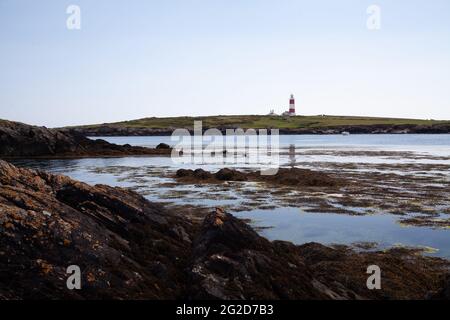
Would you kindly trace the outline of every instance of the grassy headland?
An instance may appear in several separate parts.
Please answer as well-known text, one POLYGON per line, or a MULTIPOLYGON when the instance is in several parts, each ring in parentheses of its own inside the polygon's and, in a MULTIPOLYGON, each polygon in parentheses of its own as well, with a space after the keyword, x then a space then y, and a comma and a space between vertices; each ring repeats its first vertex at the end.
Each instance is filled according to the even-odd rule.
POLYGON ((177 128, 193 129, 194 121, 202 121, 202 126, 204 130, 211 128, 217 128, 223 132, 228 128, 257 129, 279 129, 280 134, 338 134, 344 131, 352 133, 450 133, 450 121, 390 118, 321 115, 313 116, 298 116, 288 117, 264 115, 220 115, 216 116, 182 117, 171 117, 159 118, 153 117, 134 120, 93 125, 78 126, 63 128, 67 130, 74 131, 87 136, 123 136, 170 135, 177 128))
POLYGON ((94 128, 107 125, 116 127, 164 129, 177 127, 188 128, 192 128, 194 121, 203 121, 203 128, 222 127, 261 128, 298 129, 299 128, 315 128, 317 129, 329 127, 345 126, 386 125, 423 125, 450 124, 450 120, 430 120, 412 119, 392 118, 370 117, 344 116, 318 115, 316 116, 299 116, 287 117, 263 115, 220 115, 216 116, 180 117, 166 117, 162 118, 152 117, 134 120, 111 123, 107 123, 99 125, 95 125, 79 126, 86 128, 94 128))

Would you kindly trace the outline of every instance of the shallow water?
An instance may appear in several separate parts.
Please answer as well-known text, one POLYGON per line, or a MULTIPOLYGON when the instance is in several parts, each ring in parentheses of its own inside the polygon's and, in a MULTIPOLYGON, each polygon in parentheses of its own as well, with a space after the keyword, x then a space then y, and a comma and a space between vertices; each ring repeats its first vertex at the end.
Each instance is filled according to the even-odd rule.
MULTIPOLYGON (((393 173, 391 165, 410 163, 415 164, 437 164, 443 167, 425 172, 429 174, 441 174, 449 183, 450 171, 450 160, 441 157, 450 157, 450 135, 352 135, 348 136, 332 135, 290 135, 280 137, 280 162, 282 166, 290 166, 305 167, 318 170, 330 170, 332 164, 386 164, 386 168, 378 166, 372 170, 371 167, 338 168, 349 172, 373 170, 393 173), (363 154, 367 151, 408 152, 404 158, 396 153, 391 156, 384 154, 363 154), (351 152, 358 152, 357 156, 351 152)), ((288 240, 299 244, 312 241, 328 244, 332 243, 349 244, 356 242, 378 242, 382 248, 400 244, 411 246, 425 246, 439 249, 437 255, 450 258, 450 230, 426 227, 406 227, 401 224, 401 217, 388 214, 381 214, 354 216, 345 214, 323 213, 307 213, 298 208, 282 206, 269 210, 251 210, 233 213, 237 216, 254 220, 255 226, 272 227, 259 231, 270 239, 288 240)), ((132 188, 152 201, 168 202, 181 205, 186 204, 207 207, 237 205, 246 202, 251 203, 251 184, 246 187, 250 191, 250 195, 234 194, 233 190, 217 190, 214 186, 184 185, 165 187, 164 182, 174 182, 170 177, 178 168, 202 169, 213 171, 223 168, 223 164, 174 164, 169 157, 155 156, 150 157, 99 158, 87 159, 43 160, 13 160, 17 165, 41 169, 55 173, 67 175, 75 179, 92 184, 103 184, 132 188)), ((153 147, 162 142, 173 145, 169 137, 107 137, 110 142, 153 147)), ((406 168, 394 168, 397 174, 406 173, 416 175, 423 174, 422 169, 406 168)), ((237 164, 230 167, 259 169, 259 165, 237 164)), ((267 195, 267 205, 273 204, 271 198, 267 195)), ((357 212, 359 208, 351 208, 357 212)))
POLYGON ((300 244, 311 242, 317 242, 325 244, 351 244, 361 242, 376 242, 382 249, 397 245, 427 247, 438 249, 436 255, 450 258, 450 230, 423 227, 405 226, 398 222, 398 216, 384 214, 352 216, 343 214, 323 213, 309 213, 296 208, 278 208, 273 210, 256 210, 234 213, 238 217, 252 220, 252 225, 261 229, 259 233, 271 240, 285 240, 300 244))

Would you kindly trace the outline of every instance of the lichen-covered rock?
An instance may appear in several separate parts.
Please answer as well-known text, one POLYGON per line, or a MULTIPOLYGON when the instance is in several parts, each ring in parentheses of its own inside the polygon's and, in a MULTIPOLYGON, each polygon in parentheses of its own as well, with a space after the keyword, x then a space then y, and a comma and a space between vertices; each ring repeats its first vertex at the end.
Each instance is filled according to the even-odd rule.
POLYGON ((278 246, 261 237, 246 224, 219 209, 205 218, 200 234, 196 239, 194 244, 193 259, 191 270, 191 283, 189 287, 194 299, 202 299, 328 299, 327 295, 314 288, 312 273, 304 263, 300 255, 295 253, 296 246, 289 244, 278 246))
POLYGON ((162 299, 178 297, 184 295, 185 285, 183 268, 188 262, 191 242, 192 226, 188 221, 174 212, 169 213, 160 206, 149 202, 137 194, 128 190, 101 185, 91 186, 66 177, 48 174, 44 172, 17 168, 0 160, 0 271, 0 296, 11 299, 22 298, 128 298, 162 299), (66 268, 71 265, 79 265, 83 276, 82 290, 68 290, 66 286, 66 268))

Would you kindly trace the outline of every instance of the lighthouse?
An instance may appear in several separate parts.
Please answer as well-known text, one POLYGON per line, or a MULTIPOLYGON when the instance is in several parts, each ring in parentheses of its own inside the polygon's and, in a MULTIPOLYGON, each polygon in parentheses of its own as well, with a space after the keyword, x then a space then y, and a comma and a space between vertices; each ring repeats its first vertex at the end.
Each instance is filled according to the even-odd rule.
POLYGON ((295 114, 295 99, 293 94, 291 94, 289 104, 289 115, 290 115, 294 116, 295 114))
POLYGON ((289 107, 288 111, 283 112, 282 115, 283 116, 294 116, 296 115, 295 106, 295 99, 293 94, 291 94, 290 97, 289 103, 289 107))

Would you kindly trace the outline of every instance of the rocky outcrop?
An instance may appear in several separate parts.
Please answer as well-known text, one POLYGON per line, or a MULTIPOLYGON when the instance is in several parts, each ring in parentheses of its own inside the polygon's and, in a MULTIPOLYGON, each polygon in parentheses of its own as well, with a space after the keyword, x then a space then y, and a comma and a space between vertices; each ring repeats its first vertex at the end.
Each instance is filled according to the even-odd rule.
POLYGON ((399 249, 385 252, 357 253, 346 247, 331 248, 315 243, 298 246, 282 241, 271 242, 260 236, 247 224, 218 208, 206 216, 202 224, 191 221, 180 209, 168 209, 148 201, 141 196, 129 190, 101 185, 90 186, 67 177, 34 170, 22 169, 0 160, 0 299, 274 299, 421 299, 427 297, 445 298, 449 263, 445 260, 421 256, 414 252, 399 249), (381 267, 382 273, 382 290, 368 290, 366 286, 366 268, 373 263, 381 267), (66 285, 67 269, 71 265, 80 266, 82 281, 81 290, 69 290, 66 285))
POLYGON ((249 175, 234 169, 224 168, 216 172, 214 175, 215 178, 221 181, 244 181, 248 180, 249 176, 249 175))
POLYGON ((305 264, 301 256, 295 252, 295 246, 287 243, 272 243, 261 237, 247 225, 220 209, 216 209, 216 211, 208 215, 205 219, 200 232, 194 243, 190 289, 194 299, 323 299, 329 298, 325 292, 315 288, 314 277, 310 269, 305 264))
POLYGON ((138 155, 161 154, 170 154, 170 149, 152 149, 141 147, 135 147, 128 145, 119 146, 121 145, 112 144, 100 139, 94 140, 88 138, 78 133, 63 131, 41 127, 32 126, 20 123, 0 120, 0 157, 6 158, 21 157, 73 157, 96 156, 115 156, 138 155))
POLYGON ((168 144, 162 143, 161 143, 157 145, 156 148, 157 149, 171 149, 171 148, 168 144))
POLYGON ((225 181, 257 181, 275 184, 302 187, 336 187, 350 183, 342 179, 333 177, 326 173, 306 169, 294 168, 279 168, 275 174, 271 175, 261 175, 259 171, 243 172, 235 169, 223 168, 215 173, 211 173, 202 169, 191 170, 191 169, 178 169, 175 175, 179 182, 188 183, 197 183, 202 182, 213 183, 217 183, 225 181))
POLYGON ((192 224, 175 212, 169 213, 160 206, 149 202, 137 194, 128 190, 101 185, 91 186, 65 177, 48 174, 44 172, 17 168, 0 160, 0 297, 8 299, 25 298, 131 298, 162 299, 183 296, 186 289, 183 269, 187 264, 193 233, 192 224), (66 268, 71 265, 78 265, 82 272, 82 290, 68 290, 66 286, 66 268))
POLYGON ((92 127, 77 127, 61 128, 62 131, 94 137, 97 136, 170 136, 176 128, 168 128, 164 129, 154 128, 145 128, 127 127, 104 125, 92 127))

